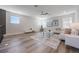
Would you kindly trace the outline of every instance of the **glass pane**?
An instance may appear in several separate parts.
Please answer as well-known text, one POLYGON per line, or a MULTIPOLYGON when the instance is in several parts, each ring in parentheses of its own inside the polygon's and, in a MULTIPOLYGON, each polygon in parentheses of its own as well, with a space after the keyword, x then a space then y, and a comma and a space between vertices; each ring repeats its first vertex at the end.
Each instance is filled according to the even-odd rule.
POLYGON ((20 22, 20 18, 17 16, 11 16, 10 23, 15 24, 19 24, 20 22))

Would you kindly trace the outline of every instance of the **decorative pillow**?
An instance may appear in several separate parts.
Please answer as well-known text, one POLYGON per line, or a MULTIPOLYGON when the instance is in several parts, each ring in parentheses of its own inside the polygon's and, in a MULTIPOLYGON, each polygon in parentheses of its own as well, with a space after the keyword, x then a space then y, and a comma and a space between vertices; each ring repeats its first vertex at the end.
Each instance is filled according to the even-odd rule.
POLYGON ((64 34, 71 34, 71 29, 70 28, 66 28, 64 32, 64 34))

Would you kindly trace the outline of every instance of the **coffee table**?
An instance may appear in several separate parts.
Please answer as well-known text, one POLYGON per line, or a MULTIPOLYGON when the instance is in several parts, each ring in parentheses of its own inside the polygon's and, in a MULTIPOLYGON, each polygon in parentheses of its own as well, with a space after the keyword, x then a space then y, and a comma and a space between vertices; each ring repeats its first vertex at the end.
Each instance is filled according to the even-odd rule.
POLYGON ((47 34, 39 33, 34 34, 36 35, 31 36, 31 39, 33 39, 39 44, 43 46, 46 45, 44 46, 48 46, 54 49, 57 49, 58 45, 59 47, 60 41, 61 40, 59 40, 57 35, 56 34, 50 37, 50 38, 45 35, 47 34))

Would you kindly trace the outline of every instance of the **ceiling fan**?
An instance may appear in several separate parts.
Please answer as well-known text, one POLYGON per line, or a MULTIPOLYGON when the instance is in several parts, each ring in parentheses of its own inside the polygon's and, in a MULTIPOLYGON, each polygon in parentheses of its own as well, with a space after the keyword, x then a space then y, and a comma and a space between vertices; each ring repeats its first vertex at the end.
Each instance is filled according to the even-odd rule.
MULTIPOLYGON (((42 11, 41 11, 40 15, 48 15, 48 12, 42 11)), ((38 6, 39 5, 35 5, 33 6, 37 8, 38 6)))
POLYGON ((48 15, 48 13, 44 11, 43 12, 42 10, 40 15, 48 15))

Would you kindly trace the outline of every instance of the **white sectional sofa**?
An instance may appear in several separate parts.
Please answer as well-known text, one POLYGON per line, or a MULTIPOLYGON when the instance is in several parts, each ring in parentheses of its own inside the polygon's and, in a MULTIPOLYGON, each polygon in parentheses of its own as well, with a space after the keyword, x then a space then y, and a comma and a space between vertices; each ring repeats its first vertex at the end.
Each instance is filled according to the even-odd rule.
POLYGON ((79 36, 78 35, 66 34, 60 34, 60 38, 61 40, 65 40, 65 45, 67 45, 77 48, 79 48, 79 36))
MULTIPOLYGON (((64 32, 60 34, 59 38, 62 40, 65 40, 65 45, 67 45, 77 48, 79 48, 79 35, 77 33, 79 32, 75 31, 72 31, 71 34, 65 34, 64 32)), ((65 31, 68 32, 68 31, 69 30, 65 31)))
POLYGON ((79 48, 79 36, 75 35, 65 35, 65 44, 76 48, 79 48))

